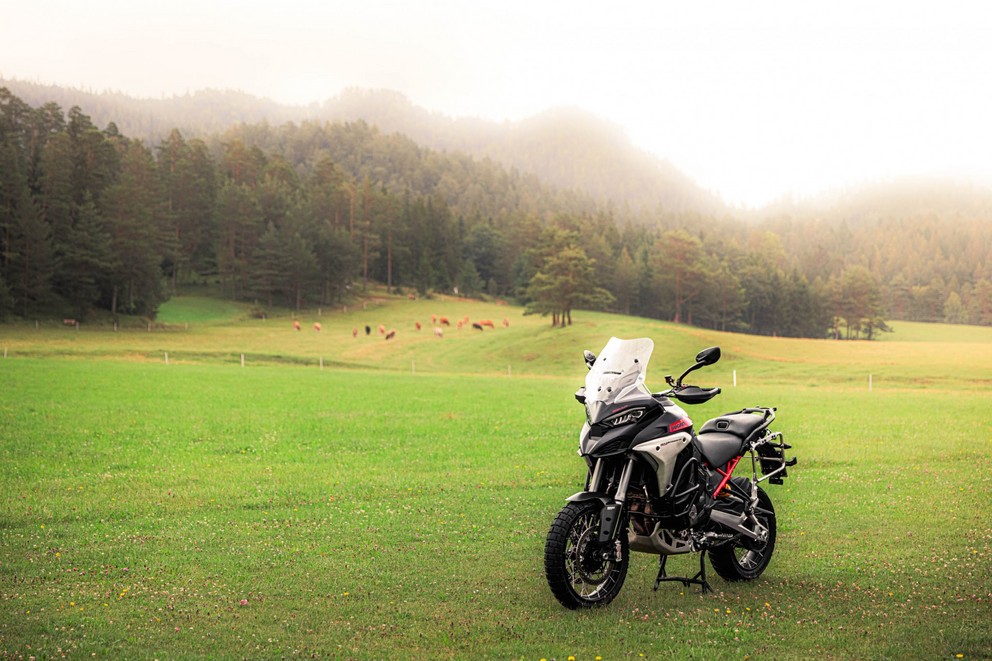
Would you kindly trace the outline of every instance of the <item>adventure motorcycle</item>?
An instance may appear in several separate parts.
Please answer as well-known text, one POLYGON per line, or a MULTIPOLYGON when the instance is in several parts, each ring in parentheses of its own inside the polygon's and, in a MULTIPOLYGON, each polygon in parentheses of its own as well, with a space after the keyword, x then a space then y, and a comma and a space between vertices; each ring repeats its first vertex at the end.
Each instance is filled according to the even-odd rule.
POLYGON ((614 599, 624 584, 631 550, 660 555, 655 591, 664 580, 700 585, 702 593, 711 590, 705 575, 705 554, 720 577, 732 582, 757 578, 766 569, 776 545, 776 517, 770 498, 758 484, 764 481, 779 485, 796 459, 786 459, 782 433, 769 430, 777 409, 764 407, 748 408, 709 420, 695 434, 692 420, 672 399, 689 405, 707 402, 721 391, 683 384, 683 379, 694 370, 716 363, 720 356, 720 347, 705 348, 679 378, 665 377, 670 389, 653 395, 643 383, 654 344, 650 338, 623 340, 612 337, 599 355, 584 351, 588 372, 585 385, 574 396, 586 408, 586 421, 580 434, 579 453, 589 466, 584 491, 571 496, 550 527, 545 548, 545 573, 553 595, 567 608, 604 606, 614 599), (692 577, 667 576, 665 565, 669 555, 700 552, 700 571, 692 577), (743 456, 750 455, 752 478, 731 476, 743 456), (758 464, 764 477, 757 477, 758 464))

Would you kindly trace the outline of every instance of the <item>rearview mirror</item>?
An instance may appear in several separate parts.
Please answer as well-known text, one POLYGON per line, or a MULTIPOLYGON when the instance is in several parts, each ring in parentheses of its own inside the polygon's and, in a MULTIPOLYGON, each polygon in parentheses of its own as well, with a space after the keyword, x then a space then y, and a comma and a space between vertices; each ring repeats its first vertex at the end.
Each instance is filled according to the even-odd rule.
POLYGON ((719 347, 715 346, 703 350, 698 353, 695 359, 697 363, 707 366, 715 363, 721 358, 721 351, 719 347))

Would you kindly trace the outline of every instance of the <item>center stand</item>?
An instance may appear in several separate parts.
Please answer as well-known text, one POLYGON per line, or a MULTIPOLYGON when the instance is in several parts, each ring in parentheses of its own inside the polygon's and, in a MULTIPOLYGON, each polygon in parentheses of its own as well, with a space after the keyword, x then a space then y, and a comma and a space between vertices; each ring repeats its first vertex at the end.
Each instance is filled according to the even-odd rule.
POLYGON ((705 551, 700 551, 700 571, 691 578, 674 576, 668 576, 666 572, 666 566, 668 555, 661 555, 659 562, 659 571, 653 588, 656 592, 662 582, 671 581, 681 582, 686 588, 692 584, 701 585, 701 594, 714 591, 706 580, 705 561, 705 551))

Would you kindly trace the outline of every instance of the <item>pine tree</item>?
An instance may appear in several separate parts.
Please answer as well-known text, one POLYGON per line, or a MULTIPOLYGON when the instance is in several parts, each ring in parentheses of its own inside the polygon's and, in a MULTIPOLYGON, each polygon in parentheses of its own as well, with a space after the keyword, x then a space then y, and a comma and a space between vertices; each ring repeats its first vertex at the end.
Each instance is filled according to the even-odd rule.
POLYGON ((16 310, 24 316, 41 311, 53 301, 51 285, 55 267, 50 228, 37 207, 25 190, 23 190, 11 234, 8 257, 7 275, 16 310))
POLYGON ((158 181, 151 152, 140 143, 132 141, 122 142, 121 169, 120 179, 106 189, 103 195, 102 214, 111 237, 111 252, 113 259, 110 277, 110 310, 115 316, 120 312, 153 315, 164 298, 161 289, 161 264, 167 252, 168 238, 162 226, 162 213, 161 196, 157 188, 158 181))
POLYGON ((110 282, 114 263, 110 250, 113 241, 92 201, 87 198, 79 210, 79 217, 74 226, 70 228, 61 259, 60 271, 66 278, 60 292, 73 307, 75 319, 85 319, 91 309, 98 305, 105 290, 110 282))
POLYGON ((247 288, 250 296, 264 300, 269 309, 273 306, 274 298, 282 289, 282 283, 285 278, 284 272, 285 262, 281 237, 274 223, 270 222, 265 233, 260 238, 253 252, 249 268, 246 273, 247 288))
POLYGON ((703 268, 704 254, 700 240, 684 230, 675 230, 664 233, 655 246, 655 260, 656 276, 662 292, 664 292, 672 310, 672 320, 676 323, 682 323, 688 310, 688 305, 700 294, 704 287, 705 269, 703 268))
POLYGON ((236 299, 244 296, 247 286, 245 275, 249 267, 250 256, 265 229, 262 212, 253 191, 249 186, 231 181, 226 181, 218 193, 217 210, 217 229, 215 253, 223 290, 228 295, 236 299))
POLYGON ((283 245, 285 260, 285 289, 290 298, 291 305, 298 311, 302 308, 303 304, 308 297, 308 292, 312 291, 319 280, 320 275, 318 262, 310 242, 302 236, 298 231, 285 238, 283 245))
POLYGON ((173 289, 194 270, 205 268, 214 228, 213 215, 216 198, 216 186, 213 165, 205 144, 197 139, 187 144, 180 131, 174 129, 158 149, 158 171, 165 200, 165 220, 173 238, 174 254, 170 256, 170 272, 173 289))
POLYGON ((572 245, 547 258, 539 271, 532 278, 527 292, 531 301, 526 312, 552 316, 552 326, 572 324, 572 309, 582 307, 597 309, 603 309, 614 301, 613 297, 606 289, 594 285, 594 261, 590 259, 580 247, 572 245))

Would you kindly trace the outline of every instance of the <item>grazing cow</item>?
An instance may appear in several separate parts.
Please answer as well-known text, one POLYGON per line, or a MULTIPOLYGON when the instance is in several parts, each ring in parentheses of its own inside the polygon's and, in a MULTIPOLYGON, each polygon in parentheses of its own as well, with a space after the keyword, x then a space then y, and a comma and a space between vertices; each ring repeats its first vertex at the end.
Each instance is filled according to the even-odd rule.
POLYGON ((437 315, 435 314, 431 314, 432 324, 436 324, 437 322, 437 315))
POLYGON ((460 331, 462 328, 464 324, 464 322, 463 320, 459 320, 456 325, 457 325, 457 329, 460 331))
POLYGON ((295 330, 300 331, 301 329, 301 325, 299 321, 294 319, 293 326, 295 330))
POLYGON ((475 329, 481 331, 483 330, 483 326, 479 323, 473 323, 472 326, 475 329))
POLYGON ((314 330, 318 332, 322 331, 321 330, 321 325, 319 322, 315 322, 313 325, 314 330))
POLYGON ((369 325, 365 325, 364 330, 365 328, 365 333, 367 336, 370 335, 371 331, 371 327, 369 325))
POLYGON ((491 320, 485 319, 487 320, 480 320, 479 323, 481 326, 485 326, 494 329, 495 327, 493 321, 491 320))
POLYGON ((418 321, 415 322, 415 327, 417 331, 420 331, 422 327, 420 322, 418 321))
POLYGON ((508 328, 509 326, 509 320, 506 318, 504 318, 502 323, 503 323, 504 328, 508 328))
POLYGON ((416 295, 415 293, 412 293, 408 294, 408 300, 416 300, 416 295))
POLYGON ((440 324, 444 326, 450 326, 450 323, 447 317, 440 317, 439 320, 440 324))
POLYGON ((358 328, 356 327, 354 328, 353 329, 353 338, 357 338, 358 332, 358 328))
POLYGON ((435 326, 433 330, 434 336, 439 338, 443 338, 443 329, 440 327, 435 326))
POLYGON ((384 335, 386 331, 385 327, 381 324, 379 324, 378 327, 378 331, 379 333, 384 335))
POLYGON ((385 340, 390 340, 394 338, 396 334, 396 331, 391 329, 385 335, 385 340))
POLYGON ((69 326, 75 326, 78 324, 77 320, 67 318, 63 320, 64 325, 69 326))

